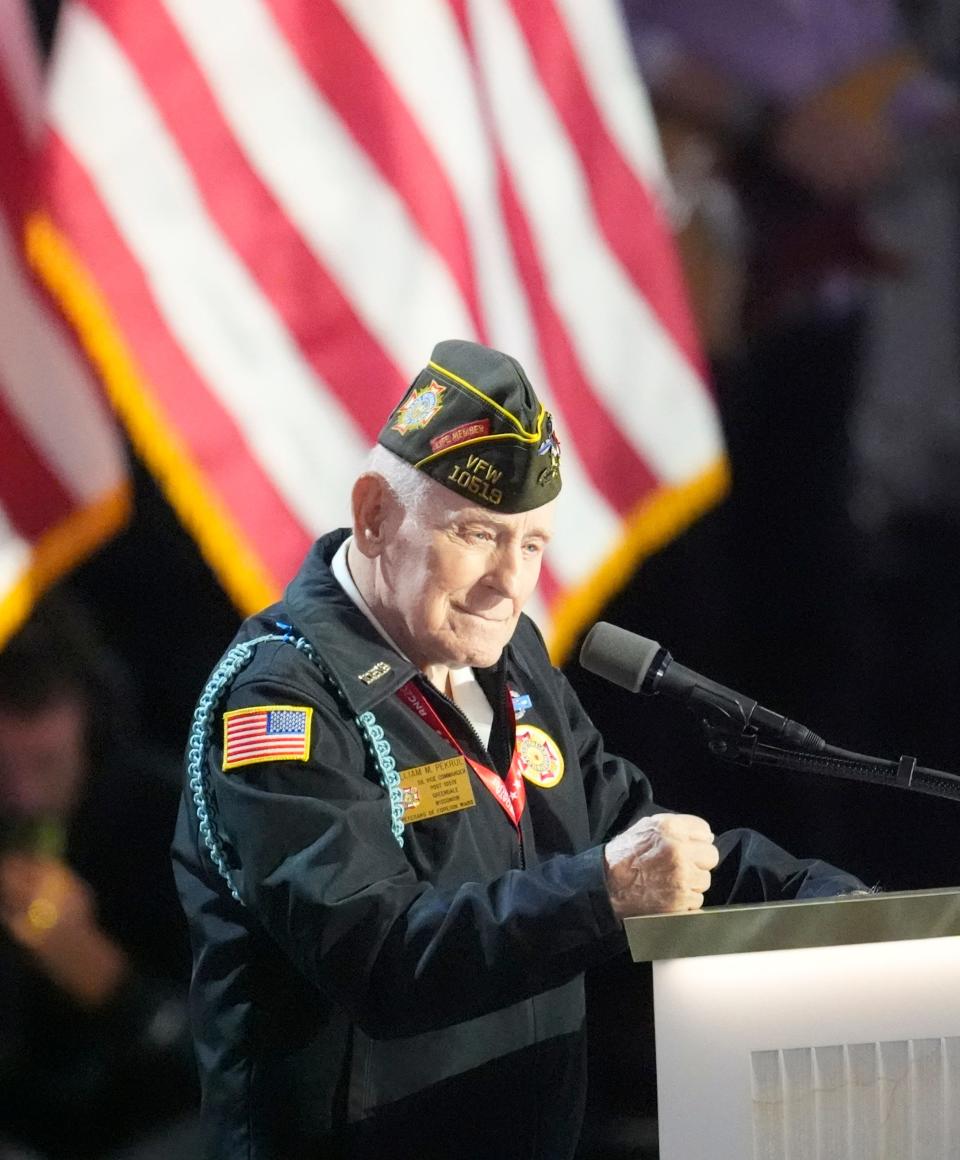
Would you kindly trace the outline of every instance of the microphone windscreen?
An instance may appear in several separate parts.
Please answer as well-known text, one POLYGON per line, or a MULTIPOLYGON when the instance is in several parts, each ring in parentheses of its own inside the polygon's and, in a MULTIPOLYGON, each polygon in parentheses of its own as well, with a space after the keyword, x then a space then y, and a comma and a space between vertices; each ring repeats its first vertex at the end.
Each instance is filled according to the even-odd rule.
POLYGON ((658 643, 606 622, 597 622, 588 634, 580 651, 580 663, 587 670, 635 693, 639 692, 649 669, 660 650, 658 643))

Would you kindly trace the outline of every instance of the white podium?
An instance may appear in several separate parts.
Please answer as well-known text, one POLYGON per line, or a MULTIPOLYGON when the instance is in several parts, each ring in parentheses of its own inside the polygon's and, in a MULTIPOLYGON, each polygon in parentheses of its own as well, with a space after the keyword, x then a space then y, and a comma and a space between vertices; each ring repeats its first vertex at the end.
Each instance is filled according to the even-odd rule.
POLYGON ((960 1160, 960 890, 950 889, 710 909, 698 913, 629 919, 625 924, 634 961, 653 961, 660 1160, 960 1160))

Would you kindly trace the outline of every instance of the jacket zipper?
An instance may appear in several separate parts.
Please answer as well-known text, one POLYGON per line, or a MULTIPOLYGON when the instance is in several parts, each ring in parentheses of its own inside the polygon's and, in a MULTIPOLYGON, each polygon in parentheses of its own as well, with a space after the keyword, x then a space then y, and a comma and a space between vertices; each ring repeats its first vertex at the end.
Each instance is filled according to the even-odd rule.
MULTIPOLYGON (((485 756, 489 768, 493 769, 493 763, 492 758, 472 723, 454 702, 430 683, 430 695, 437 694, 457 715, 462 720, 477 746, 477 752, 485 756)), ((514 827, 517 835, 520 865, 520 869, 526 869, 525 851, 521 826, 519 822, 514 827)), ((504 682, 505 695, 509 697, 509 690, 504 682)))

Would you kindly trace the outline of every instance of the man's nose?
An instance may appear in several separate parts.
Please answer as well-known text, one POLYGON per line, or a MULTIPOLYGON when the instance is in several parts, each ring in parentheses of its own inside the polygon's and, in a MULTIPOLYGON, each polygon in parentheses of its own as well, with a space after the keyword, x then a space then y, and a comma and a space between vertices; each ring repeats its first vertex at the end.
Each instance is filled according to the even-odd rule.
POLYGON ((499 547, 488 574, 488 581, 499 593, 512 599, 519 595, 522 572, 522 547, 506 544, 499 547))

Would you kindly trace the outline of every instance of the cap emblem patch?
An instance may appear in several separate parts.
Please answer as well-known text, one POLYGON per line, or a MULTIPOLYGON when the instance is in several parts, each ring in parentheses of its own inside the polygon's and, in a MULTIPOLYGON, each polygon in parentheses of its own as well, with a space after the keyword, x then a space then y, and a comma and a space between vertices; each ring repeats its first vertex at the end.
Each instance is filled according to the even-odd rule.
POLYGON ((448 388, 432 379, 428 386, 420 389, 413 388, 409 396, 397 411, 395 420, 391 428, 402 436, 427 426, 441 408, 443 397, 448 388))

